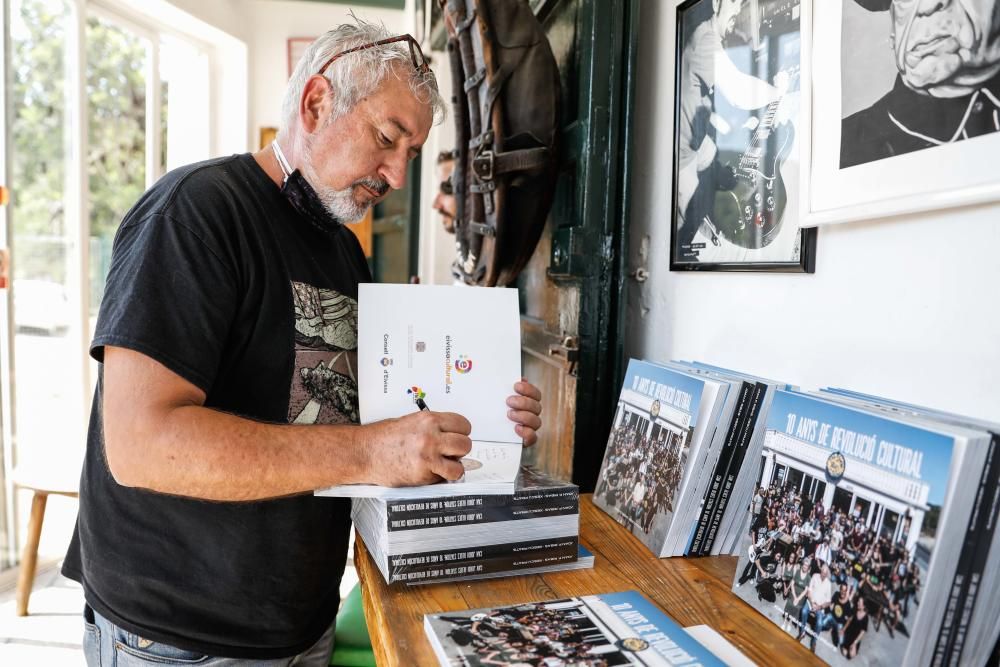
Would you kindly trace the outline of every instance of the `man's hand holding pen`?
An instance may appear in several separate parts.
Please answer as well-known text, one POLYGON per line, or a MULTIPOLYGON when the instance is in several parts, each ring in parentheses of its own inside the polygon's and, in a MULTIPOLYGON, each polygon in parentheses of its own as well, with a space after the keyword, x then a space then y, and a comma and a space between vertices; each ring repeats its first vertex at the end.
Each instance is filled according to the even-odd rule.
MULTIPOLYGON (((423 399, 418 398, 414 401, 419 411, 401 418, 385 420, 364 427, 368 433, 366 450, 371 470, 372 482, 385 486, 406 486, 436 483, 442 480, 453 481, 461 478, 465 472, 460 459, 471 451, 471 423, 464 417, 454 413, 431 411, 423 399)), ((514 424, 514 431, 522 440, 524 446, 533 446, 537 441, 537 433, 541 426, 541 391, 523 378, 513 386, 515 394, 507 398, 508 417, 514 424)))

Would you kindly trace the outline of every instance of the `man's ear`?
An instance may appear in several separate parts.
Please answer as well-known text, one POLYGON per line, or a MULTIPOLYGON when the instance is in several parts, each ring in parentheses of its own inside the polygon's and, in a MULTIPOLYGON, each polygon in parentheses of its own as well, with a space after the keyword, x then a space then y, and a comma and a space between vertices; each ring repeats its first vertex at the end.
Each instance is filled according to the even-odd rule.
POLYGON ((325 119, 329 116, 331 103, 330 97, 331 89, 329 82, 323 76, 315 75, 308 79, 303 89, 299 109, 299 117, 302 129, 307 133, 311 134, 322 127, 325 119))

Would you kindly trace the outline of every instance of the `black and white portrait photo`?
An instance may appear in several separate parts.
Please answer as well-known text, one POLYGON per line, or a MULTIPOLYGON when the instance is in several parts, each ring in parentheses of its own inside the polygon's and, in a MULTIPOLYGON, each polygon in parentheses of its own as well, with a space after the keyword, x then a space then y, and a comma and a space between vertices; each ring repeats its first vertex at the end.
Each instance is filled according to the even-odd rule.
POLYGON ((979 137, 1000 131, 1000 2, 996 0, 843 0, 841 41, 842 121, 840 156, 841 169, 979 137))
POLYGON ((799 0, 691 0, 678 7, 678 38, 676 76, 674 203, 671 269, 709 268, 746 270, 753 267, 804 270, 804 246, 798 224, 799 140, 797 136, 801 47, 799 0))

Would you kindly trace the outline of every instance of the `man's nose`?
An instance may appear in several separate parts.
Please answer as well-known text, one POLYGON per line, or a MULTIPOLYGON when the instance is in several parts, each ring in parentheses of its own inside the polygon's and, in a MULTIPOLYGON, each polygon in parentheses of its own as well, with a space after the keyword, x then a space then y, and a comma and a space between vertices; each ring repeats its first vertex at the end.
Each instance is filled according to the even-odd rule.
POLYGON ((380 177, 388 183, 392 189, 399 190, 405 187, 408 161, 404 153, 394 153, 386 159, 379 170, 380 177))

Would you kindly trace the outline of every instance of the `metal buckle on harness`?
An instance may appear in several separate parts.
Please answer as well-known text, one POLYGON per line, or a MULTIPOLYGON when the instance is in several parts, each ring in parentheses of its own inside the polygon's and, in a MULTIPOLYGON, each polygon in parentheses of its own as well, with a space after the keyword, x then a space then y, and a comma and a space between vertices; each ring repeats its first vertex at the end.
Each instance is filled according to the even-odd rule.
POLYGON ((481 180, 488 181, 492 181, 494 177, 494 152, 491 150, 483 150, 473 158, 472 167, 477 177, 481 180))

